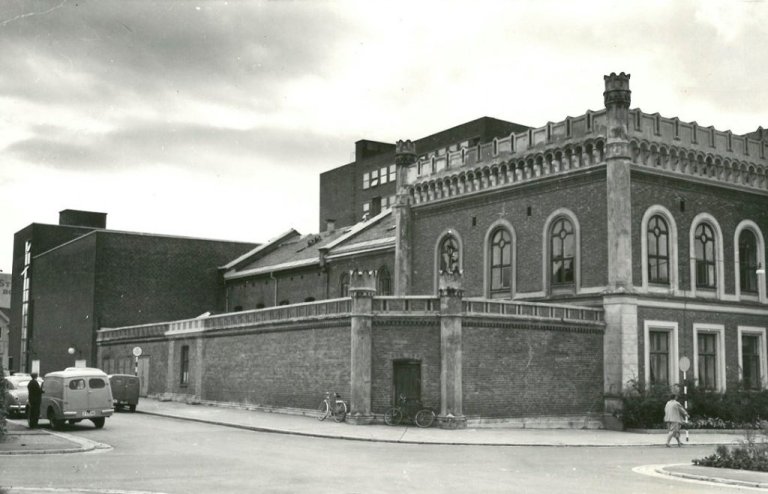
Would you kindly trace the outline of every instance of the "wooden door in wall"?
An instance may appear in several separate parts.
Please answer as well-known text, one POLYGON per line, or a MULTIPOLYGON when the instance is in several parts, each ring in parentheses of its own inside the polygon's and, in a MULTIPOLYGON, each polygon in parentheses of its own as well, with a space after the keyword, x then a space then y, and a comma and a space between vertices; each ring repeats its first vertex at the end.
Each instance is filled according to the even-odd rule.
POLYGON ((421 401, 421 363, 419 360, 405 359, 403 360, 395 360, 393 363, 393 383, 394 387, 393 402, 394 406, 400 406, 399 395, 405 395, 408 404, 414 404, 421 401))
POLYGON ((138 358, 138 375, 140 379, 140 396, 145 397, 148 395, 149 374, 150 360, 149 356, 143 356, 138 358))

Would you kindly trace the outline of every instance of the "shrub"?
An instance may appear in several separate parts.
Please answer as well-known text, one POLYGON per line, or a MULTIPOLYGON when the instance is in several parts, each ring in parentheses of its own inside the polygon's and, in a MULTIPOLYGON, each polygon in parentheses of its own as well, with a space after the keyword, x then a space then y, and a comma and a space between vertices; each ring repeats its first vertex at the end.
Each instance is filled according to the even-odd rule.
POLYGON ((763 428, 759 432, 749 431, 745 434, 745 438, 740 445, 736 446, 730 447, 724 445, 718 446, 714 454, 700 459, 693 459, 693 465, 747 470, 764 472, 768 472, 768 428, 763 428))
MULTIPOLYGON (((692 429, 758 429, 768 413, 768 391, 730 390, 723 393, 707 391, 699 389, 689 382, 687 388, 688 411, 692 417, 687 426, 692 429)), ((646 389, 636 381, 630 381, 622 396, 623 410, 618 414, 627 428, 663 428, 664 406, 669 398, 670 392, 668 386, 656 386, 646 389)))

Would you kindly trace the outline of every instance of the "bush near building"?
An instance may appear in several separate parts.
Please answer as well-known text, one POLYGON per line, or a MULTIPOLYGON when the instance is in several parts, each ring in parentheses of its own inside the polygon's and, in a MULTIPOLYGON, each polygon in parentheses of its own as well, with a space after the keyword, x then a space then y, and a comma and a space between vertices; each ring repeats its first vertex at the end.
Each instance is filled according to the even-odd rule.
MULTIPOLYGON (((740 389, 717 392, 699 389, 692 382, 687 385, 688 393, 686 397, 679 395, 681 403, 687 398, 689 412, 691 417, 686 427, 690 429, 759 429, 768 417, 768 390, 757 391, 740 389)), ((631 382, 622 399, 624 408, 618 415, 622 420, 625 428, 652 429, 664 429, 664 407, 671 394, 667 386, 657 386, 646 388, 631 382)))

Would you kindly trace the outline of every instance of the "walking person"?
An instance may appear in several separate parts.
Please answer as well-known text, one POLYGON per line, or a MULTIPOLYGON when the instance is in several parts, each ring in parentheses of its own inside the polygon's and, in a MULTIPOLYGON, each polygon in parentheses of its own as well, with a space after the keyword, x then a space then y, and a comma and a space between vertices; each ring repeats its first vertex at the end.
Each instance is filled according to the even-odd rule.
POLYGON ((665 406, 665 410, 664 421, 666 422, 669 431, 666 440, 666 447, 670 447, 670 442, 673 436, 677 441, 679 447, 683 446, 680 440, 680 435, 681 423, 688 419, 689 414, 681 404, 677 400, 677 394, 672 394, 665 406))
POLYGON ((33 372, 31 375, 31 379, 27 385, 28 391, 28 406, 27 410, 28 414, 28 422, 29 428, 33 428, 37 427, 40 411, 42 392, 41 386, 37 380, 38 374, 33 372))

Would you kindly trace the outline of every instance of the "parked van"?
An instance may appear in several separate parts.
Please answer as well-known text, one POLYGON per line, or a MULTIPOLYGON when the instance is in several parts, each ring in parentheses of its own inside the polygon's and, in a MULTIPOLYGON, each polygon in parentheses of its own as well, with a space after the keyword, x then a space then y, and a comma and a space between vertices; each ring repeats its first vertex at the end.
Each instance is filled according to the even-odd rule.
POLYGON ((40 412, 40 417, 48 419, 53 429, 60 429, 66 421, 72 424, 79 422, 85 419, 91 420, 97 428, 104 427, 105 419, 113 414, 113 408, 111 388, 107 374, 99 369, 70 367, 62 371, 51 372, 45 375, 40 412))
POLYGON ((113 403, 116 410, 119 407, 127 406, 131 412, 135 412, 135 410, 139 400, 140 380, 138 376, 126 374, 114 374, 108 375, 113 398, 113 403))

